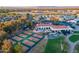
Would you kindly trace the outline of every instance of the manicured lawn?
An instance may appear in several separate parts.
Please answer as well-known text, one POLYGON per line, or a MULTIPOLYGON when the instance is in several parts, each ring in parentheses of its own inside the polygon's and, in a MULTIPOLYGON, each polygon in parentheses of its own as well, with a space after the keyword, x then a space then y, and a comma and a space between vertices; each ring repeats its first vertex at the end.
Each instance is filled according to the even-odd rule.
POLYGON ((79 34, 79 31, 75 31, 73 32, 79 34))
POLYGON ((69 39, 70 41, 75 42, 78 40, 79 40, 79 35, 72 35, 69 39))
POLYGON ((66 49, 67 51, 66 47, 67 48, 66 44, 64 44, 65 42, 64 41, 64 37, 58 37, 60 38, 52 39, 48 39, 48 41, 47 45, 45 49, 45 53, 56 53, 67 52, 66 49), (63 49, 61 47, 62 45, 63 49), (65 47, 66 50, 64 50, 65 47))

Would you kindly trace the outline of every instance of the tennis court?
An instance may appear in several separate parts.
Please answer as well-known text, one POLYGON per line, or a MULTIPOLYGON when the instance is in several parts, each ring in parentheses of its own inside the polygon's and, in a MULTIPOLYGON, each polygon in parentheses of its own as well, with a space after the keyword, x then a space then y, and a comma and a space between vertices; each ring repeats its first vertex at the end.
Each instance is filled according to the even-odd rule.
POLYGON ((15 47, 16 43, 19 43, 17 42, 21 43, 21 44, 23 48, 24 52, 28 52, 29 51, 35 46, 43 39, 46 37, 44 35, 36 34, 38 33, 24 31, 24 32, 21 33, 16 35, 13 37, 12 36, 12 40, 15 47))

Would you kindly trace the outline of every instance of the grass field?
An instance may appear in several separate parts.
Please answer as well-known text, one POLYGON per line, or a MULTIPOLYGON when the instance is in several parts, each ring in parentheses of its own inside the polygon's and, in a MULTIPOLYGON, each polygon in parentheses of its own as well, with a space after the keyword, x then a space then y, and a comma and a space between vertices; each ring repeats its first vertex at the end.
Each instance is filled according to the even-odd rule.
POLYGON ((72 42, 77 42, 75 41, 79 40, 79 35, 73 35, 68 39, 72 42))
POLYGON ((45 53, 56 53, 67 52, 67 44, 65 44, 64 39, 64 37, 58 37, 60 38, 52 39, 48 39, 48 41, 45 51, 45 53), (62 47, 61 48, 61 46, 62 46, 62 47))
POLYGON ((79 31, 74 31, 74 33, 79 34, 79 31))

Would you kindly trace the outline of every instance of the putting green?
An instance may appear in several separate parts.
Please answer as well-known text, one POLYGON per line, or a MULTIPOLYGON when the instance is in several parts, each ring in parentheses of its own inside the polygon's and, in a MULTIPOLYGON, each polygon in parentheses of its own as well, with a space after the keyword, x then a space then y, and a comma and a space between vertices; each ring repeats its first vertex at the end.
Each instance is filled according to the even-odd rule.
POLYGON ((75 34, 79 34, 79 31, 74 31, 75 34))
POLYGON ((71 42, 75 42, 79 40, 79 35, 71 35, 73 36, 69 37, 69 39, 71 42))

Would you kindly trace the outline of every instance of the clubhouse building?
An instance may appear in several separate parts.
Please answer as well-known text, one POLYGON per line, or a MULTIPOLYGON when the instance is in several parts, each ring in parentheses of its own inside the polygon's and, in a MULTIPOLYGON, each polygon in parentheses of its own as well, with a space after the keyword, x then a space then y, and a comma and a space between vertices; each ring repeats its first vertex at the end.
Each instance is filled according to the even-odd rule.
POLYGON ((73 31, 73 29, 71 27, 63 25, 56 25, 48 24, 38 23, 40 24, 36 24, 35 29, 33 31, 37 33, 40 32, 44 32, 42 33, 47 32, 60 32, 62 30, 69 31, 73 31))

